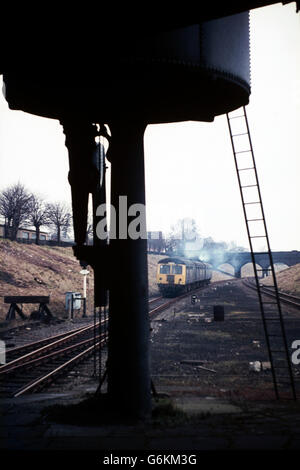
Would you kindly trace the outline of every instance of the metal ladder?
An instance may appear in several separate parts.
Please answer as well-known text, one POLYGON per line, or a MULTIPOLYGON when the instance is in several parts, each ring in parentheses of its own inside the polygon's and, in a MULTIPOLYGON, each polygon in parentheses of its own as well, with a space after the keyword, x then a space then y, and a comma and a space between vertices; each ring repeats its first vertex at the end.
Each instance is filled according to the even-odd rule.
POLYGON ((292 399, 297 400, 295 385, 282 313, 274 266, 266 224, 258 178, 245 106, 227 114, 227 119, 234 157, 249 242, 258 296, 271 368, 275 394, 277 399, 281 398, 280 393, 286 397, 287 386, 292 399), (268 272, 272 279, 272 286, 274 290, 275 297, 274 301, 266 300, 261 288, 259 277, 260 271, 262 276, 268 272), (268 256, 269 268, 257 268, 256 263, 259 263, 261 256, 268 256))

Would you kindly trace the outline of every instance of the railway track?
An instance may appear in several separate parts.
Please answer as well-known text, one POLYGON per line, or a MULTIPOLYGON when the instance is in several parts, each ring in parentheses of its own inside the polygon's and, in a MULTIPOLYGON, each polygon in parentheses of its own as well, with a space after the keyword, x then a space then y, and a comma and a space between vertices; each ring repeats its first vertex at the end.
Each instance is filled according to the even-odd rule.
POLYGON ((17 358, 27 354, 51 343, 67 337, 75 333, 82 331, 85 327, 81 327, 62 333, 44 338, 40 340, 30 342, 24 345, 11 348, 7 350, 6 356, 7 362, 10 362, 17 358))
MULTIPOLYGON (((298 309, 300 309, 300 297, 280 292, 279 293, 279 297, 281 302, 285 303, 298 309)), ((271 297, 276 298, 273 288, 261 285, 260 289, 263 294, 271 297)), ((249 281, 242 281, 245 286, 254 290, 257 290, 256 286, 253 282, 249 281)))
POLYGON ((36 391, 55 379, 56 377, 72 367, 93 353, 95 349, 104 344, 105 338, 104 331, 101 337, 95 333, 95 328, 98 329, 99 323, 96 325, 80 328, 70 333, 66 333, 30 344, 20 348, 15 348, 15 352, 21 353, 16 358, 11 360, 4 365, 0 367, 0 395, 16 397, 26 393, 36 391), (34 348, 30 352, 26 352, 26 348, 34 348))
MULTIPOLYGON (((105 332, 106 321, 103 321, 101 325, 102 335, 98 335, 99 329, 99 322, 94 325, 77 328, 71 331, 63 333, 8 350, 7 355, 8 362, 4 365, 0 366, 0 396, 18 397, 26 393, 32 393, 45 387, 69 369, 73 368, 80 362, 92 355, 98 347, 103 347, 106 341, 105 332)), ((174 303, 191 294, 187 293, 178 297, 166 300, 162 296, 149 300, 149 314, 151 317, 157 313, 166 309, 174 303)))
POLYGON ((179 296, 177 296, 166 301, 166 298, 162 297, 158 297, 158 298, 152 300, 151 309, 149 312, 149 316, 151 317, 156 314, 166 309, 173 304, 186 297, 190 296, 192 292, 188 292, 179 296), (153 303, 157 303, 157 305, 153 307, 153 303))

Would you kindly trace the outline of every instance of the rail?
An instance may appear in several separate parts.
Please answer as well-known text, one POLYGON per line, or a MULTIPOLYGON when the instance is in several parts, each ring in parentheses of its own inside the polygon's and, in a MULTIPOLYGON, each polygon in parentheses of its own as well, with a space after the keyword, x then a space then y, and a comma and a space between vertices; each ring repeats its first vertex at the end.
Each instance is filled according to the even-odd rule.
MULTIPOLYGON (((288 304, 298 309, 300 309, 300 297, 295 296, 287 293, 279 292, 280 301, 284 303, 288 304)), ((271 288, 267 286, 260 285, 260 289, 263 294, 274 298, 277 296, 272 292, 272 288, 271 288)), ((245 286, 250 288, 254 290, 257 290, 256 286, 250 281, 244 281, 243 283, 245 286)))
MULTIPOLYGON (((74 366, 95 352, 96 349, 102 348, 105 344, 105 333, 101 336, 96 336, 96 344, 95 341, 95 332, 99 327, 99 322, 94 325, 80 328, 31 343, 27 345, 15 348, 7 353, 13 353, 22 355, 0 367, 0 377, 8 378, 7 388, 10 390, 9 396, 16 397, 40 389, 49 383, 54 381, 63 371, 74 366), (28 376, 28 371, 34 371, 35 375, 40 373, 38 368, 41 367, 48 369, 41 374, 33 378, 28 376), (69 356, 63 363, 58 366, 56 362, 65 356, 69 356), (19 386, 22 380, 25 382, 19 386), (73 340, 74 344, 68 344, 72 342, 73 340), (13 381, 16 376, 16 382, 13 381), (25 377, 21 378, 24 373, 25 377), (73 357, 69 357, 73 353, 73 357)), ((149 300, 149 306, 158 302, 160 304, 148 311, 150 317, 166 309, 171 305, 186 297, 191 296, 190 292, 166 301, 162 296, 149 300)), ((100 324, 108 322, 103 320, 100 324)))

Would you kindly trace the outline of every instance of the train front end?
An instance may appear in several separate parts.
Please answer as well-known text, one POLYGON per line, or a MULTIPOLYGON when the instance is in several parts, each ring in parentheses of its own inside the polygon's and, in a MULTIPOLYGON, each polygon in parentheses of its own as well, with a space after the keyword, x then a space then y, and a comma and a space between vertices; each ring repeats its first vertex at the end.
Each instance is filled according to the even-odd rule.
POLYGON ((157 282, 160 292, 165 296, 171 296, 179 294, 180 292, 184 292, 186 283, 186 266, 178 260, 174 259, 164 259, 159 261, 157 269, 157 282))

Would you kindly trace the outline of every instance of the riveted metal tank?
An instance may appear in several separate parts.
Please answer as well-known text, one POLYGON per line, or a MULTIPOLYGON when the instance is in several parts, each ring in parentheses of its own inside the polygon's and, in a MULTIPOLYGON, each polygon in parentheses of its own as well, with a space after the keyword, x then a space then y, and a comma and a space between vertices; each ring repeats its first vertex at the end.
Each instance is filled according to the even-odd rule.
POLYGON ((50 69, 45 72, 38 69, 4 74, 5 94, 10 107, 14 109, 21 109, 35 114, 58 119, 67 114, 86 116, 94 122, 122 119, 142 119, 147 123, 173 122, 187 120, 211 121, 217 115, 223 114, 248 103, 250 91, 249 40, 249 12, 244 12, 236 15, 215 19, 197 24, 165 31, 149 30, 143 35, 140 28, 135 35, 132 25, 128 36, 119 34, 117 42, 111 43, 111 37, 106 40, 100 63, 96 61, 89 67, 85 66, 84 72, 79 68, 57 72, 50 69))

